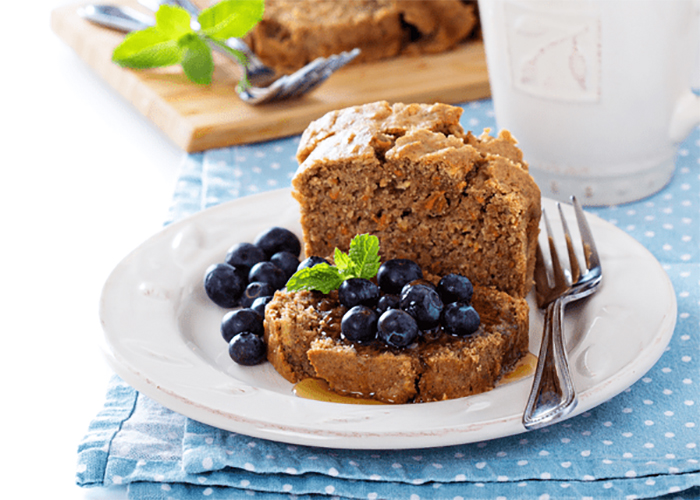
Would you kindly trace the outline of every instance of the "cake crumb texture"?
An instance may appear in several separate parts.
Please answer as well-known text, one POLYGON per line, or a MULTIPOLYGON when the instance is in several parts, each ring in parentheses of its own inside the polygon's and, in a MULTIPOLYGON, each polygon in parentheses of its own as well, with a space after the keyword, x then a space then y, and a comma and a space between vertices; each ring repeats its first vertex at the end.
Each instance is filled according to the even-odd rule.
POLYGON ((503 130, 496 138, 485 132, 479 136, 465 132, 460 124, 461 108, 442 104, 393 104, 376 102, 331 112, 309 125, 302 136, 297 154, 299 167, 292 181, 292 195, 300 203, 305 255, 330 256, 336 247, 346 252, 354 235, 369 233, 379 237, 382 259, 405 258, 415 260, 426 272, 441 276, 454 271, 467 276, 477 285, 494 287, 516 297, 525 297, 531 288, 540 215, 540 191, 528 171, 528 166, 510 133, 503 130))

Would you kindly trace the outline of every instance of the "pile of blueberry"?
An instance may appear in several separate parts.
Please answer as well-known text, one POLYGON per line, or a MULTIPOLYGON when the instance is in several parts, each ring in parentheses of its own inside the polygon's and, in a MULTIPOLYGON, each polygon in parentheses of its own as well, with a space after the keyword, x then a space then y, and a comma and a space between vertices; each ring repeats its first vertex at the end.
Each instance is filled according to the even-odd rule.
POLYGON ((224 308, 240 308, 229 312, 223 317, 221 325, 221 334, 229 345, 229 353, 233 360, 242 365, 256 365, 266 358, 266 348, 263 338, 263 327, 264 309, 276 290, 283 288, 288 280, 298 269, 312 265, 316 262, 308 259, 300 263, 299 259, 301 244, 296 235, 287 229, 279 227, 273 227, 257 236, 253 243, 237 243, 228 250, 224 262, 211 265, 206 271, 204 279, 204 288, 209 298, 216 304, 224 308))
POLYGON ((476 333, 480 323, 478 312, 471 306, 473 287, 469 279, 457 274, 450 274, 443 277, 436 286, 425 280, 419 265, 409 259, 391 259, 380 265, 375 282, 360 278, 352 278, 343 282, 338 289, 339 302, 348 309, 341 321, 341 333, 347 340, 364 342, 378 339, 393 347, 405 347, 415 342, 423 332, 439 329, 451 335, 463 337, 476 333))

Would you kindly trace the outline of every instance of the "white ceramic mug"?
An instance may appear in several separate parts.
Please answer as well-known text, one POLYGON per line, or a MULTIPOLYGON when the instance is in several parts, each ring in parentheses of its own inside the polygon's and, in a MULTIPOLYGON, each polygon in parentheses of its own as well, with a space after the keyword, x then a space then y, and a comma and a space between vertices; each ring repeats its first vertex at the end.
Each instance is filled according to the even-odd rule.
POLYGON ((673 175, 677 146, 700 121, 700 98, 691 91, 692 77, 700 66, 700 0, 478 0, 497 127, 509 129, 518 141, 544 196, 567 201, 571 194, 587 205, 619 204, 643 198, 663 188, 673 175))

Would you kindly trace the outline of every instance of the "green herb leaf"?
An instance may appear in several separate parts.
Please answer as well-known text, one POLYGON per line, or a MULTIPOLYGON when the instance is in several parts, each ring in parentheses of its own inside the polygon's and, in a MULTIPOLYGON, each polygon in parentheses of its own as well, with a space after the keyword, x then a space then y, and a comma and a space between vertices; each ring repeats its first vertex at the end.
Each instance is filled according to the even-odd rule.
POLYGON ((134 32, 128 35, 120 45, 116 47, 113 53, 112 60, 119 65, 135 69, 141 69, 169 66, 178 63, 182 56, 182 50, 176 41, 163 34, 154 26, 146 29, 134 32))
POLYGON ((337 289, 344 280, 337 268, 324 263, 320 263, 310 268, 305 268, 298 271, 290 278, 286 285, 287 290, 291 291, 308 290, 317 290, 327 295, 331 290, 337 289))
POLYGON ((245 36, 262 18, 264 10, 264 0, 224 0, 202 11, 198 18, 202 33, 208 36, 216 39, 223 40, 234 37, 241 38, 245 36))
POLYGON ((355 277, 355 264, 349 255, 336 248, 334 254, 334 262, 340 273, 345 279, 355 277))
POLYGON ((380 265, 379 248, 379 240, 377 236, 366 234, 355 236, 351 242, 348 254, 354 265, 354 273, 355 277, 369 279, 373 278, 377 273, 380 265))
MULTIPOLYGON (((171 5, 161 5, 156 13, 156 25, 127 35, 122 43, 113 50, 112 60, 121 66, 136 69, 144 69, 181 64, 186 75, 191 81, 201 84, 211 84, 214 65, 210 43, 215 43, 243 62, 246 58, 240 52, 230 48, 223 42, 230 37, 242 37, 261 20, 264 9, 264 0, 225 0, 201 12, 199 20, 201 29, 195 32, 191 27, 191 18, 188 12, 180 7, 171 5)), ((247 79, 241 83, 247 85, 247 79)))
POLYGON ((193 33, 181 37, 178 43, 183 49, 181 64, 186 75, 189 79, 195 83, 202 84, 207 84, 211 83, 214 68, 214 64, 211 47, 199 37, 193 33))
POLYGON ((340 286, 345 279, 358 278, 371 279, 376 275, 380 265, 379 248, 379 240, 375 235, 364 234, 355 236, 351 242, 349 250, 347 254, 336 248, 334 254, 335 267, 324 263, 318 264, 310 268, 305 268, 296 272, 288 281, 286 287, 288 291, 309 290, 317 290, 326 294, 340 286))
POLYGON ((191 26, 191 16, 186 10, 178 6, 162 4, 159 8, 155 15, 156 24, 155 27, 163 34, 171 39, 177 39, 189 33, 193 33, 191 26))

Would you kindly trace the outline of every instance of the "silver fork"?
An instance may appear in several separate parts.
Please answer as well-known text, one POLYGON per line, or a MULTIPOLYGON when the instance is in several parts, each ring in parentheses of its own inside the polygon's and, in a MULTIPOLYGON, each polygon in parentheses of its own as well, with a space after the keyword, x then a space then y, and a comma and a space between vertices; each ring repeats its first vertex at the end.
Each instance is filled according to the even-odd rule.
POLYGON ((543 217, 547 234, 551 260, 551 272, 552 284, 550 284, 542 250, 538 244, 535 276, 536 300, 539 308, 545 308, 544 326, 536 373, 522 421, 526 429, 535 429, 557 422, 573 411, 577 403, 576 393, 570 375, 567 356, 563 341, 563 322, 565 305, 593 294, 599 287, 602 280, 602 270, 599 257, 594 240, 583 211, 576 198, 571 197, 582 242, 585 267, 581 267, 575 252, 572 239, 560 204, 557 205, 564 232, 565 241, 570 265, 570 275, 565 271, 559 260, 549 220, 543 210, 543 217))
MULTIPOLYGON (((256 76, 256 81, 262 81, 265 71, 244 65, 223 48, 216 44, 212 44, 213 48, 225 55, 240 66, 250 85, 236 85, 236 93, 244 102, 255 105, 275 101, 299 97, 311 91, 322 83, 336 71, 348 63, 361 52, 358 48, 330 56, 326 58, 318 58, 292 74, 279 77, 267 86, 253 86, 250 76, 252 70, 256 76)), ((136 31, 154 25, 154 19, 126 6, 110 5, 86 5, 78 8, 78 14, 89 21, 124 32, 136 31)), ((243 41, 232 39, 226 42, 232 48, 238 50, 242 47, 243 41)), ((252 53, 248 48, 248 54, 252 53)))

